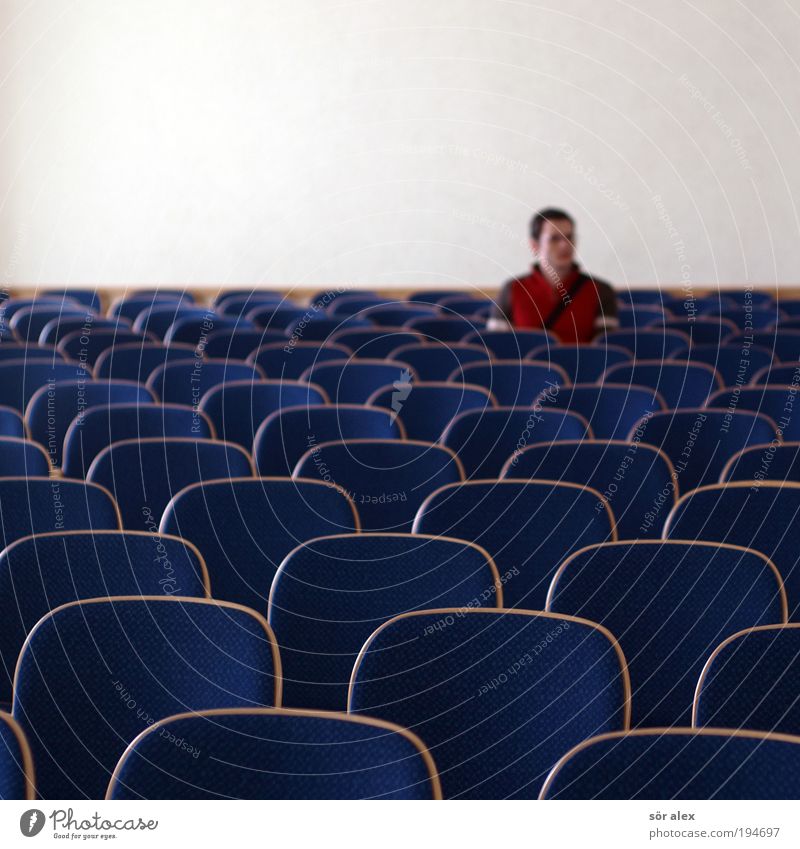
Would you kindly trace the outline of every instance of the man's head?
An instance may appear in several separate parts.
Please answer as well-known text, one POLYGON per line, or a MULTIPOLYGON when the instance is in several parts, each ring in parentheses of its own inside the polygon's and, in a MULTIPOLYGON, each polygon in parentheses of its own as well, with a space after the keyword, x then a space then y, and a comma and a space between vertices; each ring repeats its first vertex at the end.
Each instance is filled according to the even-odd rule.
POLYGON ((573 219, 564 211, 553 208, 547 208, 536 213, 531 220, 530 231, 532 249, 540 264, 546 269, 551 269, 560 274, 568 272, 574 262, 575 244, 575 227, 573 219))

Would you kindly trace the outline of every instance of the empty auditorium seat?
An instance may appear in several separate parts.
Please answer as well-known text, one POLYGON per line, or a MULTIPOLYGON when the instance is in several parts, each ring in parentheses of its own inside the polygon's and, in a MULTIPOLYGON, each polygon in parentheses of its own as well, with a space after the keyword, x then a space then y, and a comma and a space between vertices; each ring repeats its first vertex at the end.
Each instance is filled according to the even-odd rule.
POLYGON ((448 317, 419 317, 411 319, 404 324, 406 328, 424 336, 428 341, 437 342, 456 342, 465 341, 465 337, 476 331, 480 331, 485 326, 485 319, 481 318, 472 320, 452 315, 448 317))
POLYGON ((262 368, 268 379, 297 380, 308 368, 326 362, 350 358, 352 352, 343 346, 327 343, 297 342, 293 344, 284 342, 267 344, 251 355, 248 361, 262 368))
POLYGON ((46 346, 35 344, 20 343, 14 340, 1 340, 0 345, 0 362, 9 360, 58 362, 73 358, 66 358, 62 353, 52 346, 46 346))
POLYGON ((0 477, 23 477, 27 476, 44 477, 48 476, 51 470, 48 454, 39 443, 16 437, 0 437, 0 477))
POLYGON ((637 305, 628 307, 620 305, 618 311, 618 319, 620 329, 650 328, 664 321, 665 315, 663 308, 656 306, 637 305))
POLYGON ((350 712, 381 718, 412 729, 424 739, 438 767, 445 799, 482 799, 535 798, 549 770, 571 746, 600 733, 628 728, 629 688, 624 659, 611 634, 593 623, 526 611, 442 609, 400 615, 380 627, 365 644, 354 669, 350 695, 350 712))
POLYGON ((147 387, 156 394, 162 402, 183 404, 196 407, 204 394, 217 385, 234 381, 258 381, 264 378, 262 370, 241 360, 200 358, 192 361, 180 360, 159 366, 153 371, 147 381, 147 387))
POLYGON ((64 438, 62 465, 63 474, 68 477, 84 478, 94 458, 105 448, 115 442, 132 439, 151 438, 187 438, 214 439, 215 433, 212 423, 204 413, 186 406, 167 404, 138 404, 99 405, 86 410, 80 419, 73 420, 64 438))
POLYGON ((562 441, 529 446, 509 458, 500 475, 507 479, 541 479, 556 480, 591 486, 601 494, 602 502, 610 504, 616 521, 617 534, 622 539, 627 539, 660 536, 668 511, 677 500, 677 491, 674 485, 674 469, 668 457, 656 447, 642 443, 583 439, 562 441), (650 516, 663 493, 667 493, 667 507, 653 520, 650 516))
POLYGON ((259 474, 263 476, 291 476, 298 461, 308 450, 324 442, 346 439, 402 439, 406 437, 403 426, 393 411, 373 407, 340 404, 336 405, 306 406, 280 410, 267 417, 257 431, 253 446, 253 458, 259 474))
POLYGON ((464 479, 463 467, 455 454, 449 448, 424 442, 407 440, 350 440, 320 443, 307 451, 299 460, 292 477, 324 480, 340 487, 349 495, 357 509, 362 528, 366 531, 410 532, 417 511, 427 496, 448 484, 458 483, 464 479))
POLYGON ((117 318, 113 319, 84 314, 74 315, 70 314, 51 319, 42 329, 37 340, 40 345, 57 345, 74 333, 78 333, 79 337, 88 338, 93 334, 101 331, 106 332, 132 333, 129 323, 125 320, 117 318))
POLYGON ((731 481, 752 481, 767 480, 800 483, 800 442, 784 442, 779 445, 776 439, 769 444, 754 445, 739 452, 730 459, 720 474, 719 483, 731 481))
POLYGON ((774 359, 787 364, 796 364, 800 358, 800 330, 778 330, 763 330, 749 331, 733 334, 725 339, 725 344, 741 345, 752 344, 767 348, 772 352, 774 359))
POLYGON ((58 467, 61 463, 63 442, 66 434, 73 421, 77 420, 76 427, 80 428, 85 413, 94 406, 116 404, 149 404, 155 400, 153 394, 143 386, 131 381, 68 380, 57 382, 49 386, 44 386, 33 395, 26 409, 25 417, 31 437, 47 448, 51 462, 58 467))
POLYGON ((482 387, 468 384, 454 384, 442 382, 405 382, 383 388, 372 394, 366 403, 395 411, 403 423, 408 438, 432 442, 439 440, 446 428, 457 415, 468 410, 481 411, 496 407, 496 403, 490 393, 482 387))
POLYGON ((652 329, 642 329, 614 330, 596 338, 593 344, 604 347, 608 345, 620 346, 629 350, 634 358, 639 361, 652 359, 662 361, 674 356, 676 351, 689 345, 691 341, 687 335, 679 331, 662 328, 652 329))
POLYGON ((697 727, 728 727, 800 735, 800 624, 790 625, 771 625, 749 628, 729 637, 716 648, 706 663, 697 686, 692 723, 697 727))
POLYGON ((382 359, 391 357, 397 349, 408 345, 422 343, 422 337, 417 334, 397 328, 369 328, 359 330, 347 329, 334 333, 331 337, 332 343, 344 345, 353 352, 353 356, 359 359, 382 359))
POLYGON ((626 348, 612 345, 603 346, 587 345, 575 345, 543 346, 535 349, 528 354, 526 358, 550 363, 562 368, 567 375, 571 383, 594 383, 610 366, 629 361, 632 357, 626 348))
POLYGON ((503 466, 514 453, 539 442, 548 443, 557 440, 591 438, 591 433, 583 416, 560 410, 552 409, 546 403, 547 409, 518 407, 499 407, 492 409, 466 411, 455 417, 442 434, 441 441, 458 455, 464 466, 467 479, 490 478, 499 477, 503 466))
POLYGON ((288 329, 299 321, 314 314, 313 311, 293 305, 284 304, 276 306, 272 304, 257 306, 245 314, 246 319, 252 322, 255 326, 263 329, 284 331, 285 335, 289 336, 288 329))
POLYGON ((40 290, 40 296, 45 293, 47 297, 56 298, 61 298, 65 300, 74 301, 94 311, 99 311, 101 304, 100 294, 95 289, 83 289, 71 287, 69 288, 40 290))
POLYGON ((363 318, 369 315, 370 308, 397 304, 398 302, 380 296, 376 294, 341 294, 334 298, 326 309, 326 314, 331 317, 340 317, 356 316, 363 318))
POLYGON ((165 304, 157 304, 141 311, 133 321, 132 330, 142 333, 149 333, 160 339, 164 339, 167 332, 176 320, 192 318, 201 321, 214 318, 214 311, 183 302, 172 302, 165 304))
POLYGON ((512 330, 490 331, 481 329, 473 331, 462 339, 464 343, 478 345, 486 349, 490 355, 499 360, 506 360, 523 359, 532 351, 544 345, 555 346, 559 344, 559 340, 552 332, 544 330, 512 330))
POLYGON ((29 738, 36 767, 37 790, 43 799, 103 798, 114 767, 130 741, 156 721, 181 712, 228 707, 280 706, 280 665, 274 639, 266 622, 259 614, 231 604, 175 597, 124 598, 69 603, 46 615, 33 629, 20 656, 15 684, 13 714, 29 738))
POLYGON ((737 325, 721 316, 714 317, 709 315, 695 317, 693 320, 675 318, 663 321, 661 325, 669 331, 681 331, 689 337, 691 346, 702 345, 713 345, 720 346, 725 339, 737 331, 737 325))
POLYGON ((766 385, 776 385, 781 386, 800 385, 800 366, 791 364, 774 364, 765 366, 754 373, 752 380, 750 382, 753 386, 766 385))
POLYGON ((675 358, 704 363, 714 368, 725 386, 732 386, 750 383, 755 374, 772 363, 772 355, 768 349, 751 345, 745 354, 742 347, 730 345, 694 345, 690 348, 685 348, 676 352, 675 358))
POLYGON ((188 361, 197 362, 196 349, 189 345, 173 345, 169 347, 150 342, 133 342, 115 346, 101 352, 96 359, 94 367, 94 375, 96 379, 127 379, 145 384, 154 370, 163 365, 179 361, 188 361))
POLYGON ((632 690, 632 726, 645 727, 690 725, 695 688, 704 664, 717 644, 744 627, 785 621, 786 601, 777 570, 763 555, 745 548, 698 542, 674 541, 625 541, 589 547, 567 558, 553 578, 546 609, 552 612, 578 616, 601 624, 617 637, 628 663, 632 690))
POLYGON ((100 451, 92 462, 87 473, 87 481, 103 485, 113 494, 119 506, 124 528, 128 530, 144 530, 153 522, 158 523, 165 508, 172 497, 191 484, 215 479, 251 476, 253 469, 249 454, 237 445, 208 439, 162 438, 137 438, 115 442, 100 451))
POLYGON ((106 596, 151 595, 205 597, 209 595, 208 576, 201 555, 191 543, 159 532, 155 523, 145 532, 89 531, 56 532, 26 537, 15 541, 0 553, 0 660, 0 701, 10 701, 15 664, 26 637, 38 620, 55 608, 68 602, 106 596))
POLYGON ((634 731, 626 734, 608 734, 578 745, 561 760, 548 778, 541 795, 542 799, 668 800, 783 799, 800 797, 800 738, 720 729, 708 730, 670 728, 634 731))
POLYGON ((302 381, 274 380, 254 382, 247 380, 226 382, 211 389, 202 397, 199 407, 213 422, 218 438, 240 445, 250 452, 258 427, 269 415, 283 408, 323 404, 329 401, 324 389, 302 381))
POLYGON ((93 329, 90 335, 81 330, 73 331, 63 336, 58 345, 58 350, 65 359, 74 360, 91 367, 95 365, 101 354, 111 349, 117 349, 121 346, 131 344, 141 347, 147 343, 147 339, 140 334, 124 329, 93 329))
POLYGON ((70 317, 81 319, 91 323, 94 314, 87 313, 86 309, 78 305, 72 306, 65 304, 52 305, 42 304, 36 304, 15 312, 8 322, 8 326, 17 340, 21 342, 38 343, 43 330, 52 320, 70 317))
MULTIPOLYGON (((771 386, 735 387, 726 387, 712 394, 708 400, 707 406, 737 411, 742 410, 755 412, 769 418, 779 428, 781 435, 789 440, 800 439, 800 401, 797 397, 800 385, 789 386, 769 385, 771 386), (794 400, 798 400, 798 416, 794 415, 794 400)), ((757 441, 770 442, 774 436, 757 441)), ((753 444, 755 440, 751 439, 748 444, 753 444)))
POLYGON ((118 530, 120 526, 120 516, 117 506, 108 490, 96 484, 60 478, 0 478, 0 513, 2 520, 0 539, 0 551, 16 540, 34 534, 75 530, 118 530))
POLYGON ((215 597, 243 604, 256 610, 265 611, 273 578, 284 557, 299 544, 318 536, 359 531, 358 516, 350 499, 331 485, 316 481, 263 478, 243 478, 236 480, 221 480, 189 486, 175 496, 164 511, 160 529, 162 533, 173 534, 191 542, 201 551, 207 565, 215 597))
POLYGON ((565 371, 558 366, 539 361, 528 361, 494 360, 487 363, 474 363, 465 365, 452 375, 450 379, 463 381, 485 387, 491 393, 500 405, 529 407, 535 403, 539 397, 555 394, 560 387, 569 385, 569 379, 565 371))
POLYGON ((0 710, 0 800, 35 800, 34 767, 30 747, 21 728, 11 715, 0 710))
POLYGON ((351 359, 319 363, 311 366, 301 375, 300 379, 314 384, 324 389, 331 401, 336 404, 365 404, 373 393, 386 386, 398 383, 405 384, 418 377, 406 363, 383 360, 351 359))
POLYGON ((414 318, 423 317, 434 317, 437 313, 436 307, 432 305, 427 306, 419 303, 413 304, 396 303, 392 305, 371 307, 365 314, 374 325, 381 327, 399 327, 414 318))
POLYGON ((0 403, 23 413, 33 395, 42 387, 64 380, 88 380, 92 375, 77 362, 9 360, 0 362, 0 403))
POLYGON ((686 361, 666 360, 638 360, 631 364, 620 364, 609 368, 601 378, 602 382, 622 384, 632 384, 649 387, 660 395, 670 409, 702 407, 713 392, 721 387, 721 382, 714 369, 703 363, 693 363, 686 361))
POLYGON ((246 292, 221 292, 215 300, 214 305, 215 311, 221 315, 236 317, 243 316, 254 309, 262 306, 267 307, 272 306, 276 307, 281 305, 294 306, 293 302, 287 299, 286 294, 279 292, 272 292, 261 290, 254 290, 246 292))
POLYGON ((666 409, 666 405, 662 397, 652 389, 642 386, 604 382, 603 385, 578 384, 566 387, 561 387, 558 393, 551 393, 547 400, 555 408, 563 409, 581 416, 588 422, 595 437, 605 439, 627 439, 631 430, 642 417, 648 416, 654 412, 666 409))
POLYGON ((337 318, 327 318, 324 313, 314 313, 309 317, 307 313, 298 319, 290 323, 286 328, 287 336, 306 341, 334 341, 334 335, 341 331, 372 327, 371 322, 366 318, 344 316, 337 318))
POLYGON ((7 437, 25 438, 25 429, 23 419, 21 413, 14 409, 4 406, 0 406, 0 436, 7 437))
POLYGON ((110 305, 107 312, 108 317, 121 317, 133 322, 144 310, 157 306, 171 305, 176 309, 179 305, 190 306, 193 302, 193 298, 189 292, 173 292, 162 290, 157 292, 143 293, 139 292, 129 295, 124 295, 114 300, 110 305))
POLYGON ((206 711, 170 717, 154 725, 124 753, 110 783, 107 799, 210 799, 215 798, 265 800, 441 799, 441 786, 430 754, 417 736, 404 728, 371 718, 332 713, 241 709, 206 711), (172 740, 191 740, 198 753, 195 760, 176 747, 172 740))
POLYGON ((683 494, 667 519, 664 533, 667 538, 690 539, 724 542, 747 547, 763 553, 775 564, 783 580, 788 600, 790 620, 800 621, 800 568, 797 564, 797 553, 800 548, 800 485, 757 480, 708 486, 683 494))
POLYGON ((441 315, 447 317, 451 315, 460 316, 471 319, 479 318, 488 316, 494 306, 494 302, 491 298, 481 297, 465 297, 458 294, 438 300, 438 305, 441 315))
POLYGON ((240 318, 206 314, 201 316, 193 315, 184 316, 180 315, 171 323, 163 337, 164 344, 181 343, 203 346, 211 333, 218 330, 240 330, 252 329, 253 325, 245 319, 240 318))
POLYGON ((775 423, 766 416, 743 409, 726 410, 715 407, 661 412, 642 420, 633 428, 629 438, 640 435, 641 441, 657 447, 669 457, 675 468, 680 492, 686 492, 699 486, 717 482, 723 469, 732 456, 748 445, 767 443, 776 438, 775 423))
POLYGON ((278 342, 285 344, 285 337, 282 331, 253 330, 246 327, 238 327, 231 329, 220 329, 216 328, 209 333, 204 345, 204 352, 207 357, 212 358, 237 359, 245 360, 261 347, 278 342))
POLYGON ((427 343, 405 345, 395 350, 389 359, 402 361, 411 366, 421 381, 446 381, 459 367, 472 362, 487 362, 490 354, 482 346, 457 343, 449 345, 443 344, 427 343))
POLYGON ((591 488, 555 481, 503 481, 472 481, 443 487, 427 498, 420 508, 413 526, 413 532, 450 536, 474 542, 484 548, 493 558, 500 574, 510 574, 504 585, 504 602, 507 607, 523 607, 533 610, 544 610, 550 582, 557 568, 568 555, 591 544, 616 539, 613 514, 609 508, 596 510, 602 495, 591 488))
POLYGON ((280 647, 284 681, 284 706, 345 711, 351 673, 358 653, 373 631, 393 616, 415 610, 434 608, 502 607, 502 587, 495 567, 485 551, 465 541, 408 534, 368 534, 326 536, 300 544, 285 558, 275 577, 270 595, 268 619, 280 647))

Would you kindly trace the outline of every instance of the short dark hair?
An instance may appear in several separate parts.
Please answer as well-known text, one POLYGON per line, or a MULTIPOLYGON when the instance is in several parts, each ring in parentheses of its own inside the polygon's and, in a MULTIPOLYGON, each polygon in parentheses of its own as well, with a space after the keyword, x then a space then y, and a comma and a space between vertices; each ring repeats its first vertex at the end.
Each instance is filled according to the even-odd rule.
POLYGON ((545 222, 552 222, 558 220, 565 220, 574 226, 574 221, 570 215, 561 209, 553 208, 546 208, 537 212, 532 218, 530 224, 530 232, 531 238, 538 241, 540 237, 543 226, 545 222))

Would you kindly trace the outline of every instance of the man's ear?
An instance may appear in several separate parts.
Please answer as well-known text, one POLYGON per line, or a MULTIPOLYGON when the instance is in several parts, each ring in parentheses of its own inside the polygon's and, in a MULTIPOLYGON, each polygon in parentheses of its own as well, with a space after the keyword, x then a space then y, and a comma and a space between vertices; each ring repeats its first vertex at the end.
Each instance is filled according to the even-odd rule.
POLYGON ((531 238, 529 241, 531 250, 534 255, 538 257, 539 251, 539 240, 531 238))

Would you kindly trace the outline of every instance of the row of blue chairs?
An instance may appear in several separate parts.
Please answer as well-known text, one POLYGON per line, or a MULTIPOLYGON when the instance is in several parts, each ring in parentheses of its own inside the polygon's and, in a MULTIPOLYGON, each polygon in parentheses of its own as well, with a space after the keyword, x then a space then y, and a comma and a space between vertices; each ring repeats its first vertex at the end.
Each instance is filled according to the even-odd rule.
MULTIPOLYGON (((644 764, 620 789, 600 791, 609 775, 573 785, 580 771, 563 773, 573 756, 605 741, 637 737, 631 712, 653 683, 637 681, 637 668, 606 626, 567 614, 499 609, 447 608, 414 610, 389 618, 368 637, 356 659, 347 692, 347 716, 367 718, 366 727, 353 726, 354 738, 314 736, 312 723, 249 722, 253 739, 238 723, 228 726, 224 718, 293 715, 262 709, 284 705, 284 685, 291 677, 270 625, 256 613, 234 605, 200 599, 135 596, 67 603, 41 619, 27 638, 16 673, 13 712, 16 744, 28 749, 35 772, 22 773, 4 756, 4 785, 29 794, 25 779, 45 798, 195 798, 215 795, 288 797, 303 794, 302 776, 312 789, 314 779, 336 795, 381 795, 400 793, 451 798, 530 798, 590 793, 664 794, 644 764), (392 773, 398 733, 412 743, 402 761, 430 757, 424 763, 392 773), (369 786, 349 773, 363 771, 388 774, 387 783, 369 786), (373 736, 376 720, 389 742, 385 745, 349 746, 373 736), (294 775, 282 792, 274 786, 284 771, 294 775), (225 753, 223 772, 213 762, 225 753), (320 751, 302 755, 303 744, 320 751)), ((682 731, 691 740, 709 733, 703 719, 723 720, 729 728, 798 725, 795 690, 800 629, 780 624, 734 631, 711 655, 703 668, 693 707, 696 732, 682 731)), ((785 750, 787 784, 758 788, 752 778, 734 783, 743 792, 761 798, 797 796, 797 748, 785 750)), ((701 784, 703 796, 735 797, 725 756, 701 784)), ((674 689, 685 689, 686 671, 665 645, 657 653, 663 675, 677 668, 678 682, 660 698, 675 700, 674 689)), ((743 551, 727 560, 747 589, 749 606, 760 586, 745 573, 756 565, 743 551)), ((680 653, 715 633, 705 620, 701 629, 692 619, 680 653)), ((301 712, 296 715, 345 721, 341 711, 301 712)), ((322 736, 344 732, 335 723, 316 729, 322 736)), ((585 565, 564 565, 586 580, 585 565)), ((735 628, 720 612, 715 624, 735 628)), ((655 635, 666 626, 660 621, 650 627, 655 635)))

